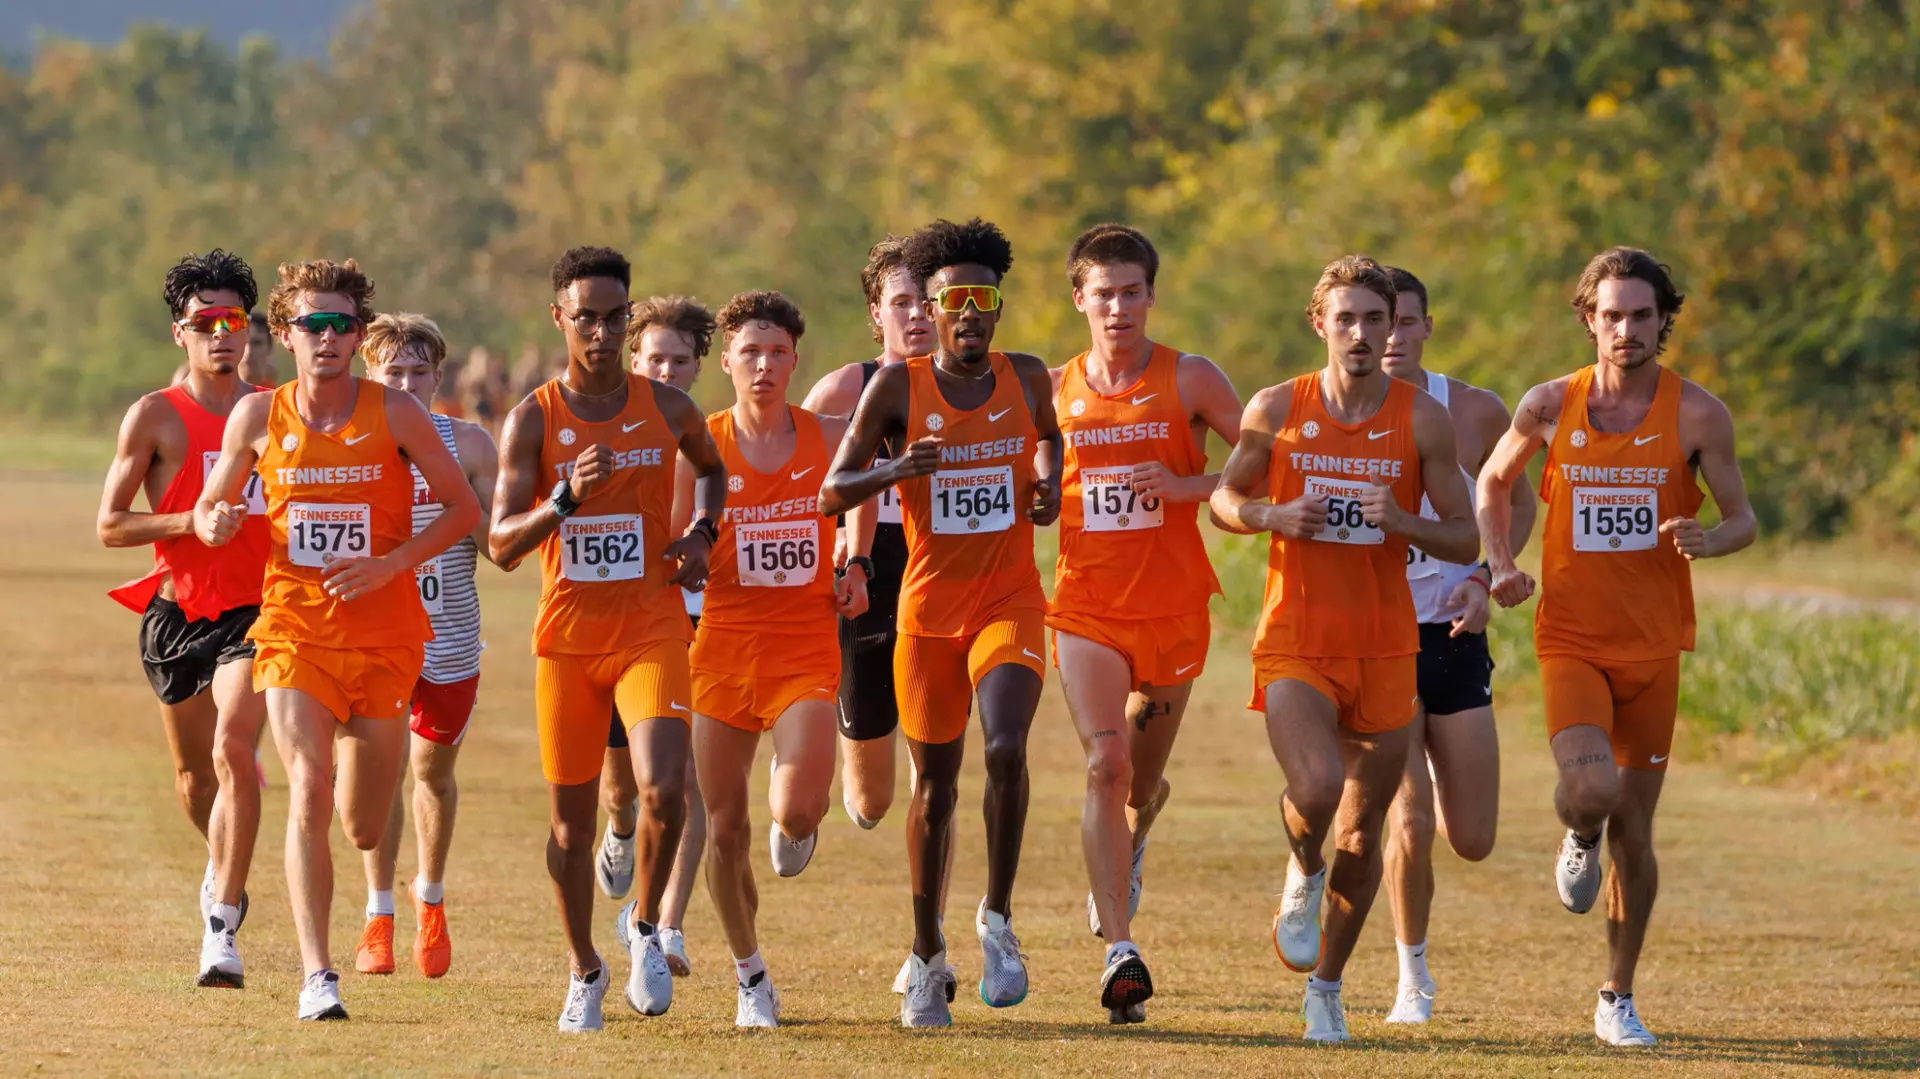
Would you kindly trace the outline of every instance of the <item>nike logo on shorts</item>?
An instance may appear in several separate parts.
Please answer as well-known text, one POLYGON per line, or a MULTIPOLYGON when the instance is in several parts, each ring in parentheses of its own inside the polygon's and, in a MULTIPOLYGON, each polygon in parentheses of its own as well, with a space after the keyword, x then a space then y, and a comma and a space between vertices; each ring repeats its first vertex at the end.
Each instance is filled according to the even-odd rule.
POLYGON ((795 481, 799 480, 815 469, 811 467, 797 472, 790 472, 790 480, 795 481))
POLYGON ((1042 657, 1023 647, 1022 649, 1022 653, 1027 656, 1041 661, 1044 658, 1042 657))
POLYGON ((643 420, 632 424, 622 424, 623 433, 630 433, 639 427, 644 425, 647 421, 643 420))
POLYGON ((677 702, 670 702, 668 707, 672 710, 686 712, 690 711, 687 707, 677 702))
POLYGON ((1175 673, 1176 676, 1184 675, 1188 671, 1199 665, 1197 661, 1182 667, 1176 668, 1175 673))
POLYGON ((1634 446, 1641 446, 1654 440, 1660 437, 1659 433, 1654 435, 1645 437, 1636 437, 1634 440, 1634 446))
POLYGON ((1378 432, 1373 431, 1369 431, 1367 436, 1370 441, 1377 440, 1394 433, 1394 429, 1390 429, 1378 432))
POLYGON ((1133 406, 1140 406, 1158 396, 1157 391, 1156 393, 1134 397, 1130 400, 1133 406))
POLYGON ((988 420, 990 423, 997 422, 1011 411, 1011 408, 1004 409, 997 413, 989 413, 988 420))
POLYGON ((371 433, 365 433, 356 437, 343 439, 345 445, 349 446, 353 446, 369 437, 371 433))
POLYGON ((1662 763, 1668 759, 1668 755, 1663 755, 1659 756, 1649 757, 1650 763, 1662 763))

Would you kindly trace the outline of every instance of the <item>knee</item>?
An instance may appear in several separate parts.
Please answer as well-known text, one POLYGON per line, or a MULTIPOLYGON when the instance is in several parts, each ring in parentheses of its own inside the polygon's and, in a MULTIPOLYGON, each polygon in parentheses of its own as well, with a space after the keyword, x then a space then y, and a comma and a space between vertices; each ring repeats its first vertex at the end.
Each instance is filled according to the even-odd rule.
POLYGON ((958 793, 956 780, 921 775, 913 796, 921 804, 923 817, 930 829, 944 828, 951 820, 957 807, 958 793))
POLYGON ((1133 783, 1133 769, 1131 761, 1121 746, 1117 745, 1118 737, 1096 740, 1096 747, 1088 758, 1088 787, 1090 791, 1114 798, 1130 796, 1133 783))
POLYGON ((1022 742, 1013 739, 989 740, 985 749, 985 768, 989 781, 999 784, 1011 784, 1019 782, 1024 775, 1026 766, 1025 746, 1022 742))
POLYGON ((1590 774, 1564 779, 1562 783, 1562 802, 1570 813, 1579 818, 1600 821, 1612 815, 1620 799, 1620 785, 1617 777, 1608 770, 1595 770, 1590 774))
POLYGON ((893 791, 889 783, 884 789, 850 788, 845 796, 853 809, 862 819, 869 821, 880 821, 890 811, 893 801, 893 791))
POLYGON ((1450 829, 1449 839, 1450 845, 1457 856, 1469 862, 1481 862, 1490 856, 1495 846, 1495 826, 1490 821, 1485 827, 1464 833, 1456 829, 1450 829))
POLYGON ((454 775, 450 770, 443 773, 416 775, 416 789, 435 802, 445 803, 457 797, 458 789, 454 775))
POLYGON ((591 853, 598 839, 595 821, 578 822, 556 819, 551 823, 551 835, 554 845, 562 851, 570 854, 579 853, 591 853))
POLYGON ((219 781, 216 764, 210 761, 203 765, 197 765, 180 768, 176 774, 176 789, 180 796, 195 803, 213 800, 219 788, 219 781))
POLYGON ((708 842, 715 852, 723 856, 741 858, 746 856, 750 845, 751 827, 744 804, 737 808, 730 807, 725 811, 709 810, 707 828, 708 842))
POLYGON ((674 828, 683 825, 687 816, 686 789, 682 776, 661 776, 657 782, 640 784, 637 795, 642 815, 649 819, 674 828))
POLYGON ((362 851, 369 851, 376 848, 383 837, 387 821, 387 814, 381 814, 371 819, 357 820, 350 817, 344 817, 341 823, 343 832, 354 847, 362 851))
POLYGON ((256 773, 256 760, 254 746, 250 740, 229 732, 216 742, 212 759, 213 769, 222 783, 232 782, 240 778, 254 778, 256 773))
POLYGON ((1323 825, 1331 821, 1339 807, 1343 785, 1338 775, 1306 777, 1304 782, 1296 783, 1290 782, 1285 794, 1286 799, 1297 813, 1308 821, 1323 825))
POLYGON ((1388 848, 1399 855, 1426 856, 1430 854, 1436 829, 1436 820, 1432 807, 1404 799, 1396 802, 1390 814, 1391 826, 1388 848))
POLYGON ((815 832, 826 815, 827 799, 824 791, 815 797, 798 797, 790 799, 776 810, 774 818, 783 832, 790 837, 804 837, 815 832))

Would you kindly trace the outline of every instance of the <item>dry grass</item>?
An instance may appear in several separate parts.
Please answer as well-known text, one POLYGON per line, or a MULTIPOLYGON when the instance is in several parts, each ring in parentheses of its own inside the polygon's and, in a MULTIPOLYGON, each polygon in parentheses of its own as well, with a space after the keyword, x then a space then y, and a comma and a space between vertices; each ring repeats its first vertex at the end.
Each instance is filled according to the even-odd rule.
MULTIPOLYGON (((1550 888, 1551 778, 1528 682, 1507 685, 1501 847, 1474 867, 1442 854, 1433 944, 1440 1016, 1424 1031, 1385 1027, 1395 968, 1383 901, 1347 980, 1357 1045, 1328 1051, 1299 1044, 1301 982, 1275 961, 1265 934, 1284 859, 1274 805, 1281 783, 1256 719, 1244 711, 1244 635, 1223 637, 1172 766, 1174 799, 1151 845, 1139 937, 1161 988, 1146 1026, 1110 1030, 1096 1004, 1099 947, 1085 932, 1078 830, 1081 778, 1078 748, 1051 688, 1034 732, 1032 818, 1016 913, 1035 983, 1026 1005, 996 1014, 970 994, 979 966, 963 928, 983 883, 979 818, 965 812, 953 892, 963 990, 952 1032, 901 1032, 888 985, 910 939, 899 814, 868 835, 835 814, 808 874, 789 882, 763 875, 763 940, 789 1019, 781 1032, 737 1035, 717 924, 701 895, 686 926, 696 967, 667 1017, 643 1021, 610 996, 605 1033, 566 1039, 553 1032, 566 970, 542 859, 546 813, 533 736, 527 636, 535 578, 487 573, 484 590, 490 638, 479 715, 460 769, 464 800, 449 889, 455 964, 438 984, 405 972, 385 980, 345 975, 351 1023, 312 1028, 293 1021, 298 972, 280 866, 286 790, 274 767, 243 944, 251 987, 241 993, 194 990, 195 897, 203 857, 172 797, 164 742, 134 658, 135 620, 100 594, 141 565, 140 555, 99 551, 89 533, 95 489, 67 478, 0 480, 9 617, 0 623, 0 896, 0 1071, 9 1074, 1067 1074, 1721 1076, 1910 1073, 1920 1059, 1920 853, 1910 829, 1855 809, 1826 807, 1683 760, 1674 770, 1661 823, 1665 887, 1638 995, 1663 1047, 1635 1055, 1601 1049, 1590 1037, 1592 998, 1604 952, 1601 917, 1564 914, 1550 888)), ((339 840, 334 956, 348 967, 361 898, 357 860, 339 840)), ((970 805, 980 789, 977 751, 965 787, 970 805)), ((602 932, 616 977, 627 968, 602 932)))

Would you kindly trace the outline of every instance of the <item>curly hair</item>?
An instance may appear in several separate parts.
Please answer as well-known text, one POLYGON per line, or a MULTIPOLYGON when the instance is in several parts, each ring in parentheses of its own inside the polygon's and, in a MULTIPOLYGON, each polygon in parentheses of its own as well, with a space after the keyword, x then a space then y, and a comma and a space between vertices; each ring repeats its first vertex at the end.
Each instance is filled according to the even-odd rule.
POLYGON ((439 370, 448 353, 445 338, 436 323, 426 315, 415 313, 385 313, 375 318, 370 324, 361 347, 362 356, 370 370, 392 362, 409 346, 417 345, 425 348, 432 368, 439 370))
POLYGON ((638 353, 644 332, 651 327, 662 327, 686 335, 692 343, 695 357, 702 358, 708 354, 716 326, 715 315, 693 297, 675 294, 650 297, 636 306, 631 320, 628 339, 630 351, 638 353))
POLYGON ((353 300, 356 317, 370 323, 374 317, 372 302, 375 290, 374 282, 361 271, 353 258, 339 263, 325 259, 283 264, 278 267, 278 280, 269 297, 268 316, 270 328, 278 333, 287 331, 293 318, 299 294, 303 292, 332 293, 348 296, 353 300))
POLYGON ((1393 280, 1388 271, 1372 258, 1362 255, 1353 255, 1340 258, 1324 267, 1313 290, 1307 310, 1310 317, 1317 318, 1324 314, 1328 295, 1336 288, 1363 288, 1374 292, 1385 301, 1390 316, 1396 307, 1397 293, 1393 280))
POLYGON ((1010 241, 996 225, 976 217, 963 224, 939 219, 917 230, 906 239, 903 259, 917 283, 923 287, 928 280, 942 269, 962 265, 981 265, 993 271, 997 279, 1004 278, 1014 261, 1010 241))
POLYGON ((718 314, 717 322, 724 339, 730 339, 749 323, 757 321, 768 322, 786 331, 797 345, 805 330, 805 320, 797 306, 778 291, 751 291, 735 294, 718 314))
POLYGON ((1159 261, 1156 248, 1139 229, 1116 223, 1102 223, 1086 229, 1071 244, 1067 258, 1067 268, 1072 286, 1077 289, 1083 285, 1086 273, 1094 267, 1135 264, 1143 268, 1148 289, 1154 288, 1159 261))
POLYGON ((175 321, 184 316, 191 302, 198 293, 214 291, 233 291, 241 297, 243 308, 250 312, 258 302, 258 289, 255 277, 249 265, 238 256, 218 247, 205 254, 189 254, 178 261, 167 273, 164 282, 164 296, 175 321))
POLYGON ((1398 267, 1385 267, 1397 295, 1414 295, 1419 298, 1421 313, 1424 318, 1429 312, 1427 288, 1422 281, 1409 271, 1398 267))
POLYGON ((871 316, 871 309, 882 302, 886 278, 896 270, 906 268, 905 257, 907 237, 889 234, 870 248, 867 262, 860 274, 861 285, 869 308, 870 333, 874 342, 881 342, 883 338, 880 323, 871 316))
POLYGON ((1665 319, 1657 339, 1656 356, 1665 349, 1675 318, 1683 307, 1685 298, 1673 283, 1670 269, 1645 250, 1624 246, 1615 246, 1595 256, 1583 270, 1570 303, 1580 318, 1582 326, 1590 339, 1596 339, 1589 321, 1597 309, 1597 290, 1602 281, 1620 279, 1636 279, 1646 282, 1654 291, 1657 311, 1665 319))
POLYGON ((554 292, 562 292, 574 281, 588 278, 603 277, 616 279, 626 288, 631 289, 631 264, 621 253, 603 246, 577 246, 567 250, 552 267, 550 277, 554 292))

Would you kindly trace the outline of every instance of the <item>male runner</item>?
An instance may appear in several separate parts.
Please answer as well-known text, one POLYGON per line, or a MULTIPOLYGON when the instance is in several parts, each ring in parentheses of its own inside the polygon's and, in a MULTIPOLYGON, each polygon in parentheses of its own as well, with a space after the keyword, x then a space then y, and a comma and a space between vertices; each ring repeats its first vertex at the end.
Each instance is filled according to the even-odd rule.
POLYGON ((895 668, 900 720, 918 774, 907 828, 916 930, 901 1021, 906 1026, 948 1026, 950 1015, 939 904, 971 698, 980 697, 987 775, 988 886, 974 925, 983 950, 982 1000, 994 1008, 1016 1005, 1027 995, 1028 978, 1010 922, 1011 898, 1027 809, 1026 739, 1043 684, 1045 600, 1033 562, 1033 526, 1051 524, 1058 515, 1061 438, 1053 413, 1049 375, 1038 357, 990 350, 1001 302, 1000 283, 1012 262, 1011 246, 998 228, 977 218, 961 226, 941 219, 911 235, 904 258, 927 296, 938 343, 936 354, 883 367, 863 396, 821 495, 822 513, 838 513, 899 485, 909 559, 901 590, 895 668), (883 442, 906 443, 899 456, 884 464, 872 463, 883 442))
POLYGON ((1404 568, 1407 544, 1453 562, 1472 562, 1478 548, 1447 411, 1426 394, 1386 374, 1381 364, 1397 298, 1391 278, 1374 260, 1354 255, 1333 262, 1320 275, 1307 310, 1316 333, 1326 341, 1327 363, 1321 371, 1261 390, 1251 399, 1211 508, 1223 525, 1238 532, 1272 532, 1264 607, 1253 647, 1255 682, 1250 708, 1265 712, 1271 747, 1288 783, 1280 807, 1292 851, 1283 898, 1273 923, 1274 947, 1288 969, 1309 973, 1304 1005, 1308 1041, 1345 1041, 1348 1037, 1340 995, 1342 974, 1379 885, 1383 819, 1402 775, 1415 707, 1418 632, 1404 568), (1331 873, 1322 851, 1329 830, 1336 834, 1331 873), (1419 516, 1423 493, 1432 502, 1438 520, 1419 516), (1319 907, 1328 892, 1333 898, 1322 929, 1319 907))
POLYGON ((414 569, 470 533, 480 520, 479 502, 425 410, 409 395, 351 375, 350 361, 366 330, 374 285, 354 263, 321 260, 283 265, 269 301, 269 320, 295 359, 296 379, 273 392, 244 398, 232 413, 219 459, 194 510, 195 531, 208 546, 224 546, 242 528, 248 512, 242 496, 257 463, 272 532, 261 611, 249 635, 256 643, 254 686, 266 692, 269 719, 291 784, 285 865, 305 974, 297 1012, 302 1020, 346 1019, 327 945, 332 894, 331 825, 336 803, 344 833, 362 851, 374 849, 383 834, 399 773, 407 726, 401 721, 421 669, 430 628, 413 580, 414 569), (445 512, 416 536, 410 522, 413 488, 410 463, 448 503, 445 512))
POLYGON ((617 927, 632 959, 627 1000, 641 1015, 662 1015, 672 1003, 672 981, 656 926, 684 819, 691 694, 687 663, 688 623, 678 586, 704 587, 708 554, 726 493, 726 472, 696 405, 682 391, 628 372, 622 359, 632 311, 629 261, 608 247, 575 247, 552 267, 552 320, 567 344, 567 369, 516 405, 506 421, 491 537, 493 560, 509 569, 538 549, 543 589, 534 630, 536 708, 543 769, 550 788, 551 826, 547 855, 573 969, 559 1021, 560 1031, 600 1030, 606 972, 592 941, 596 810, 608 718, 616 703, 627 728, 639 794, 635 858, 643 890, 617 927), (691 531, 668 543, 676 449, 698 474, 691 531))
POLYGON ((1238 439, 1241 404, 1229 380, 1209 359, 1153 342, 1146 333, 1160 258, 1145 234, 1128 226, 1102 223, 1081 233, 1066 259, 1076 308, 1087 318, 1092 347, 1053 372, 1055 408, 1065 441, 1060 549, 1047 624, 1054 630, 1054 661, 1089 765, 1081 835, 1091 887, 1087 907, 1090 930, 1109 940, 1100 995, 1112 1023, 1143 1022, 1152 979, 1132 940, 1147 834, 1171 791, 1163 773, 1195 679, 1203 669, 1210 637, 1209 596, 1220 591, 1197 525, 1197 511, 1217 485, 1219 475, 1206 472, 1206 437, 1210 428, 1232 446, 1238 439))
MULTIPOLYGON (((737 402, 707 421, 728 471, 730 494, 710 568, 712 579, 703 624, 692 649, 695 757, 712 816, 708 886, 731 947, 737 975, 737 1027, 777 1027, 780 1003, 760 952, 755 920, 759 897, 749 861, 748 781, 762 732, 773 734, 769 846, 776 875, 796 877, 811 860, 833 777, 836 699, 841 657, 831 629, 836 612, 856 616, 864 606, 868 560, 861 549, 849 556, 845 574, 835 574, 827 558, 834 523, 818 511, 818 486, 848 425, 844 419, 819 417, 786 401, 805 324, 799 309, 778 292, 747 292, 734 296, 717 317, 725 342, 720 363, 733 382, 737 402)), ((692 472, 682 469, 679 481, 690 497, 692 472)))
MULTIPOLYGON (((410 889, 416 916, 415 965, 425 977, 444 976, 452 956, 444 904, 445 871, 459 799, 453 768, 475 704, 482 647, 479 602, 474 582, 478 551, 487 534, 485 521, 441 554, 415 567, 415 581, 432 629, 419 682, 412 688, 409 759, 415 784, 413 794, 418 870, 410 889)), ((423 314, 382 314, 371 322, 362 350, 369 378, 410 395, 429 410, 442 383, 446 343, 437 325, 423 314)), ((393 880, 404 818, 403 783, 396 783, 390 816, 380 845, 362 855, 368 886, 367 919, 356 955, 356 969, 365 974, 389 974, 395 970, 393 880)), ((442 442, 455 457, 484 514, 490 509, 499 460, 493 438, 478 424, 429 413, 442 442)), ((445 511, 444 502, 414 468, 411 525, 417 535, 445 511)))
MULTIPOLYGON (((186 379, 138 400, 123 419, 96 524, 105 547, 154 546, 154 571, 108 593, 141 616, 141 664, 156 695, 174 763, 176 793, 195 826, 208 841, 209 857, 200 890, 202 951, 199 985, 241 987, 244 973, 232 940, 247 907, 244 887, 260 815, 255 749, 266 702, 253 688, 250 675, 254 647, 247 634, 257 616, 268 544, 265 518, 245 523, 226 550, 210 551, 193 533, 193 507, 218 456, 227 420, 240 401, 257 390, 237 374, 257 290, 251 268, 238 257, 219 249, 183 258, 168 272, 163 291, 173 317, 173 339, 188 357, 186 379), (151 512, 132 510, 135 494, 144 490, 151 512)), ((264 514, 257 478, 250 478, 246 494, 253 513, 264 514)))
MULTIPOLYGON (((1492 662, 1485 633, 1489 612, 1489 575, 1483 566, 1449 563, 1409 545, 1406 572, 1419 625, 1418 691, 1421 701, 1413 719, 1404 778, 1389 810, 1390 831, 1384 854, 1385 875, 1395 923, 1400 974, 1395 1003, 1386 1022, 1419 1024, 1430 1020, 1436 988, 1427 966, 1427 929, 1433 890, 1432 855, 1438 790, 1438 828, 1459 857, 1477 862, 1491 854, 1497 825, 1499 774, 1498 743, 1491 698, 1492 662)), ((1396 315, 1383 360, 1388 373, 1430 393, 1451 415, 1461 467, 1471 483, 1511 419, 1498 395, 1423 367, 1424 346, 1433 331, 1426 286, 1407 270, 1387 267, 1396 291, 1396 315)), ((1523 484, 1512 487, 1512 549, 1517 552, 1524 544, 1534 521, 1534 497, 1523 484)), ((1434 516, 1430 501, 1422 501, 1422 516, 1434 516)))
POLYGON ((1599 842, 1604 831, 1613 863, 1607 886, 1609 968, 1594 1010, 1596 1037, 1616 1047, 1656 1044, 1636 1013, 1633 979, 1659 883, 1651 828, 1671 749, 1677 706, 1680 652, 1693 650, 1695 621, 1688 562, 1737 552, 1754 542, 1757 527, 1737 461, 1731 413, 1716 397, 1657 362, 1684 301, 1666 268, 1643 250, 1616 246, 1592 258, 1579 278, 1572 303, 1597 351, 1594 365, 1529 390, 1479 477, 1479 523, 1493 575, 1492 598, 1510 608, 1533 594, 1534 581, 1514 565, 1507 495, 1539 448, 1548 448, 1540 495, 1548 503, 1535 634, 1549 735, 1559 771, 1555 808, 1568 830, 1555 863, 1556 887, 1567 910, 1585 914, 1601 890, 1599 842), (1696 478, 1705 480, 1722 520, 1705 529, 1696 518, 1703 499, 1696 478))
POLYGON ((239 372, 243 380, 255 386, 268 389, 276 387, 279 383, 274 353, 274 339, 265 314, 250 320, 246 342, 246 347, 239 364, 239 372))
MULTIPOLYGON (((636 305, 629 329, 633 372, 690 394, 715 330, 713 314, 689 296, 654 296, 636 305)), ((638 793, 626 728, 614 709, 602 771, 602 803, 609 820, 595 860, 597 882, 610 900, 624 898, 631 889, 634 873, 634 851, 638 793)), ((689 754, 685 784, 686 815, 660 915, 659 936, 669 970, 677 978, 691 974, 684 940, 683 923, 707 837, 707 815, 689 754)), ((698 628, 704 592, 683 589, 685 607, 694 629, 698 628)), ((675 532, 685 529, 691 506, 675 503, 671 527, 675 532)))

